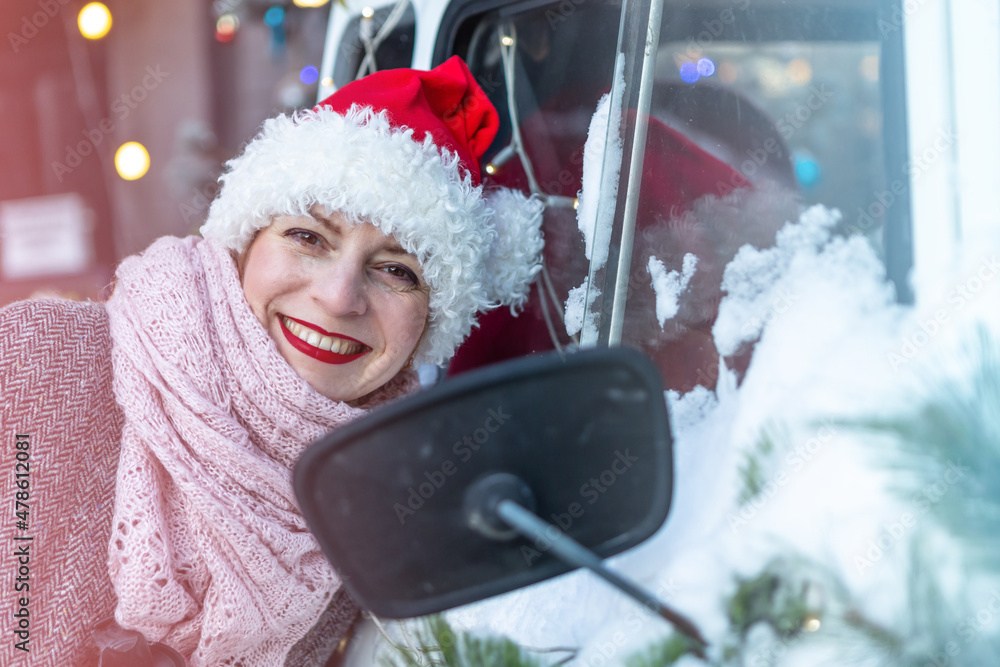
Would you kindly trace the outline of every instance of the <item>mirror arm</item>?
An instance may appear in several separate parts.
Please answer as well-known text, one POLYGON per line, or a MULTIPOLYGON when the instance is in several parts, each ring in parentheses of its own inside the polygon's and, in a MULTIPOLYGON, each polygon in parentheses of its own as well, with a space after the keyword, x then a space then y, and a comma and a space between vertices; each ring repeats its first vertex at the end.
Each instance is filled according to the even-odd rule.
POLYGON ((704 658, 702 649, 708 645, 697 627, 694 623, 659 600, 655 596, 634 583, 604 566, 600 558, 564 533, 512 500, 506 499, 499 502, 496 507, 496 514, 521 535, 537 542, 549 542, 554 555, 570 565, 588 569, 669 622, 679 631, 698 644, 696 656, 704 658))

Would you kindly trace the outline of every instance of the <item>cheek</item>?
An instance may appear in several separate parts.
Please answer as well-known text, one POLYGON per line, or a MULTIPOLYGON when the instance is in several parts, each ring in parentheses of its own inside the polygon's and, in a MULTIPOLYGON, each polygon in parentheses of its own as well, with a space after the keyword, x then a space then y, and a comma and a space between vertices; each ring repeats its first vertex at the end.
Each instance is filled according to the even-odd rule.
POLYGON ((245 298, 251 310, 263 324, 267 323, 262 319, 263 314, 262 310, 266 308, 266 304, 269 300, 266 281, 261 280, 261 274, 257 272, 255 265, 251 262, 246 267, 251 270, 244 273, 243 288, 245 298))
POLYGON ((416 346, 424 331, 428 316, 428 309, 426 296, 418 293, 397 298, 383 310, 384 315, 383 320, 386 333, 386 340, 395 343, 391 347, 398 348, 400 353, 410 354, 416 346))
POLYGON ((265 246, 253 249, 244 266, 243 281, 244 295, 252 311, 266 328, 268 306, 275 297, 288 291, 296 273, 280 253, 275 253, 265 246))

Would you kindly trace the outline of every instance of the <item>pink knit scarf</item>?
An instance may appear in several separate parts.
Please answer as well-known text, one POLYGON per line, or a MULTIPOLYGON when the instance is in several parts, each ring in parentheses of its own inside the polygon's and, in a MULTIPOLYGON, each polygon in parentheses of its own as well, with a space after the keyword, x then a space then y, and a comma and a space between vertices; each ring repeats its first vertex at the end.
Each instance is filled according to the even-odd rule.
POLYGON ((225 664, 282 665, 290 648, 313 626, 339 586, 339 579, 322 554, 300 514, 290 482, 290 470, 303 448, 326 432, 365 413, 367 408, 416 388, 414 373, 403 373, 359 408, 326 399, 311 388, 282 358, 246 302, 230 251, 208 241, 165 237, 119 266, 114 294, 107 305, 113 340, 114 390, 126 418, 122 437, 108 567, 118 598, 116 617, 121 626, 141 631, 149 640, 165 642, 189 657, 192 666, 225 664))

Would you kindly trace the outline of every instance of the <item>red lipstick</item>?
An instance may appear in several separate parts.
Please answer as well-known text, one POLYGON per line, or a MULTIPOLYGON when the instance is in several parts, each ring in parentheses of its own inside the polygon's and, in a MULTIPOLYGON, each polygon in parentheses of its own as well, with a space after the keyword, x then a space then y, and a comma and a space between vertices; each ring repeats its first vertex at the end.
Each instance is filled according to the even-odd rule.
POLYGON ((278 321, 284 336, 294 348, 306 355, 324 363, 337 364, 348 363, 359 358, 368 352, 370 348, 359 341, 350 337, 335 333, 328 332, 316 326, 291 317, 285 316, 279 316, 278 321), (292 332, 288 330, 283 321, 283 317, 296 322, 323 335, 345 339, 361 344, 365 349, 356 354, 346 355, 318 348, 295 336, 292 332))

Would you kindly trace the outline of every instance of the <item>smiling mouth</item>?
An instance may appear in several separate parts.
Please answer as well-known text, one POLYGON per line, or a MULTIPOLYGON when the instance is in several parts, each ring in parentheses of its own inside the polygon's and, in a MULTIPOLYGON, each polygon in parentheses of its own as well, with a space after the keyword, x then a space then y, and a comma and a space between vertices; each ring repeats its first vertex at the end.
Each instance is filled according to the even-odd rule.
POLYGON ((280 314, 279 319, 283 333, 288 341, 299 351, 322 362, 336 364, 347 363, 361 357, 371 349, 366 345, 353 339, 338 335, 331 335, 327 332, 321 332, 302 322, 280 314))

